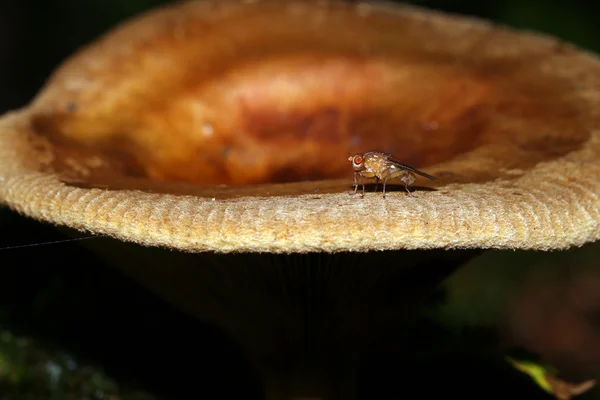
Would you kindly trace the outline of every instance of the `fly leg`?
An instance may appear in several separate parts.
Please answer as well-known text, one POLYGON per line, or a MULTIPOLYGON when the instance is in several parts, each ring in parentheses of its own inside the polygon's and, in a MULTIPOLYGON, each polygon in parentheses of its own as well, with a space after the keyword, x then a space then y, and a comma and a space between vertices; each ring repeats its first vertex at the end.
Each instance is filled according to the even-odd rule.
POLYGON ((404 183, 405 189, 407 193, 410 197, 417 197, 409 190, 409 186, 415 181, 415 175, 407 171, 397 169, 392 167, 386 170, 383 175, 384 176, 383 185, 383 196, 385 199, 385 191, 387 180, 396 178, 401 177, 400 180, 404 183))
POLYGON ((371 178, 374 176, 372 175, 367 173, 366 175, 363 171, 359 171, 354 173, 354 188, 355 188, 354 192, 348 193, 351 195, 356 194, 358 189, 359 184, 362 188, 362 196, 364 199, 365 193, 365 188, 364 179, 367 178, 371 178))
POLYGON ((364 199, 365 193, 365 187, 363 179, 363 175, 361 174, 359 174, 360 178, 360 182, 362 186, 362 196, 364 199))
POLYGON ((365 187, 363 182, 363 178, 362 174, 359 173, 361 172, 355 172, 354 175, 354 192, 349 193, 350 195, 354 195, 357 193, 358 187, 360 184, 362 187, 362 197, 364 197, 365 191, 365 187), (359 178, 359 180, 357 180, 357 175, 359 178))
POLYGON ((384 171, 382 175, 383 175, 383 198, 386 198, 386 188, 387 180, 390 179, 396 178, 402 171, 395 169, 397 168, 391 167, 384 171))
POLYGON ((403 181, 405 185, 405 189, 410 197, 416 197, 409 189, 409 185, 411 185, 416 180, 414 174, 410 173, 411 172, 406 172, 404 176, 400 180, 403 181))
POLYGON ((353 194, 351 191, 350 195, 355 195, 357 192, 358 187, 357 178, 357 172, 354 172, 354 190, 353 194))
POLYGON ((407 182, 405 182, 405 189, 407 193, 407 195, 414 198, 415 197, 417 197, 409 190, 408 186, 409 186, 407 182))
POLYGON ((386 187, 387 180, 389 176, 390 175, 386 175, 383 180, 383 198, 386 198, 386 189, 385 191, 386 187))

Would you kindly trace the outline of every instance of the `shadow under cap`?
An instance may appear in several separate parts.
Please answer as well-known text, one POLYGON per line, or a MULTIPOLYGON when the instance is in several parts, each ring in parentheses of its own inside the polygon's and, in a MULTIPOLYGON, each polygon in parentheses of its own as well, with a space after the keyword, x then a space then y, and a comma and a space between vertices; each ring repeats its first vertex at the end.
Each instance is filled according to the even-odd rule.
POLYGON ((192 252, 291 252, 458 248, 560 249, 596 240, 600 235, 600 64, 596 57, 551 38, 511 30, 476 20, 405 6, 329 2, 229 1, 185 2, 152 11, 119 26, 64 62, 29 105, 0 118, 0 200, 29 217, 145 245, 174 248, 192 252), (370 150, 390 152, 406 163, 438 177, 436 182, 417 180, 416 198, 407 197, 401 185, 389 185, 386 200, 378 193, 352 197, 352 169, 347 156, 370 150))

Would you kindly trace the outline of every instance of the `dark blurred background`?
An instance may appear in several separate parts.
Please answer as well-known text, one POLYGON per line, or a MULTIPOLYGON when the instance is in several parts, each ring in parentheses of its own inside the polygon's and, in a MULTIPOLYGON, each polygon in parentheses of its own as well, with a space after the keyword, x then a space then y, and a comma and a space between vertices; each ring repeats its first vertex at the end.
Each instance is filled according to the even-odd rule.
MULTIPOLYGON (((44 1, 24 0, 3 0, 0 4, 0 90, 0 112, 24 105, 37 91, 54 68, 71 53, 111 27, 128 17, 158 5, 168 3, 168 0, 79 0, 48 0, 44 1)), ((541 0, 505 0, 497 1, 457 0, 421 0, 411 2, 418 5, 451 12, 482 17, 515 27, 536 30, 554 35, 593 51, 600 51, 600 29, 598 22, 600 5, 588 0, 555 1, 541 0)))
MULTIPOLYGON (((87 358, 107 368, 109 374, 133 386, 139 385, 172 396, 193 390, 197 376, 193 369, 178 368, 179 380, 173 390, 173 380, 161 381, 161 375, 182 357, 193 364, 200 355, 213 370, 203 377, 202 390, 213 389, 225 393, 260 393, 259 385, 238 348, 212 328, 181 315, 144 290, 104 265, 74 242, 21 249, 0 249, 0 327, 15 335, 39 335, 44 356, 53 359, 50 349, 56 342, 74 352, 76 357, 87 358), (154 351, 158 365, 129 363, 154 351), (97 354, 89 348, 96 347, 128 355, 124 359, 97 354), (90 345, 85 336, 115 344, 107 347, 90 345), (174 344, 167 348, 156 345, 157 340, 170 341, 174 344), (103 297, 103 306, 89 307, 97 297, 103 297), (41 258, 49 261, 42 266, 36 264, 41 258), (74 308, 73 301, 82 303, 74 308)), ((495 327, 502 332, 504 339, 541 353, 565 371, 565 376, 577 380, 600 376, 600 245, 592 244, 566 252, 542 254, 526 252, 489 252, 470 263, 446 283, 448 302, 434 315, 454 331, 463 332, 465 326, 495 327)), ((59 63, 80 47, 128 17, 169 1, 151 0, 78 0, 1 0, 0 5, 0 113, 23 106, 33 97, 59 63)), ((508 0, 485 2, 477 0, 425 0, 412 3, 440 10, 481 17, 515 27, 552 34, 592 52, 600 52, 600 6, 588 1, 508 0)), ((0 209, 0 248, 67 238, 52 227, 23 218, 5 209, 0 209)), ((462 365, 464 380, 483 379, 491 392, 508 381, 493 378, 494 368, 485 373, 492 378, 487 380, 476 374, 479 363, 468 366, 462 365)), ((8 346, 11 337, 0 334, 0 359, 19 357, 8 346)), ((532 388, 517 379, 516 386, 501 393, 523 394, 532 388)), ((32 398, 5 394, 0 383, 0 399, 32 398)), ((587 398, 599 398, 597 390, 586 394, 587 398)))

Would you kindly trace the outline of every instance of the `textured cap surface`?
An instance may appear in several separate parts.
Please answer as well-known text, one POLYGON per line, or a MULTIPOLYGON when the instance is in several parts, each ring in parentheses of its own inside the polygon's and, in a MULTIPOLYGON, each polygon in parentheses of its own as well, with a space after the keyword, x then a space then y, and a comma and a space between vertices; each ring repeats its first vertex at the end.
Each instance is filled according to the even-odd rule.
POLYGON ((560 249, 596 240, 600 237, 600 65, 598 58, 551 38, 497 27, 481 21, 408 7, 327 2, 230 1, 210 2, 191 1, 152 11, 124 24, 80 51, 59 68, 29 106, 0 118, 0 201, 33 218, 143 244, 192 251, 248 251, 289 252, 448 248, 560 249), (385 151, 439 178, 434 182, 418 179, 414 198, 389 184, 386 199, 379 190, 353 196, 352 170, 348 155, 371 150, 385 151))

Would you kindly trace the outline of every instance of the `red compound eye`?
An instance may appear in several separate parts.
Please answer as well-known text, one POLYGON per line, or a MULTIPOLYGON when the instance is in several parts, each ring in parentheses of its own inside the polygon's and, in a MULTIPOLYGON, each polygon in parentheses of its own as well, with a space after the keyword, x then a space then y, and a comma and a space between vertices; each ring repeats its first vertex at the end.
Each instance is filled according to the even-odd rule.
POLYGON ((356 163, 357 165, 362 163, 363 161, 363 157, 359 156, 356 156, 353 161, 355 165, 356 163))

